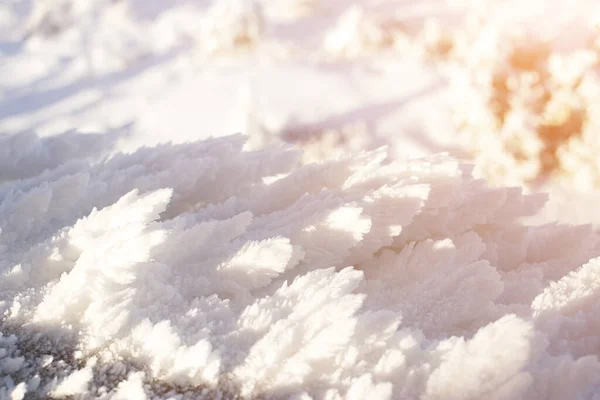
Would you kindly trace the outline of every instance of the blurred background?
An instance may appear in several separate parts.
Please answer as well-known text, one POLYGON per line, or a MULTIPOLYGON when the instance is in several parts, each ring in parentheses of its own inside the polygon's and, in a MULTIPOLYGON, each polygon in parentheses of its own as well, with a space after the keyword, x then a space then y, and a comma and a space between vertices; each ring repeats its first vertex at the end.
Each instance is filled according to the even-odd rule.
POLYGON ((170 141, 181 142, 240 132, 247 133, 249 150, 275 143, 292 143, 305 149, 305 163, 388 145, 391 158, 419 157, 443 151, 475 164, 475 173, 495 185, 519 185, 531 192, 550 192, 549 206, 537 220, 577 223, 600 223, 600 115, 600 5, 599 1, 427 0, 0 0, 0 134, 20 137, 74 135, 102 132, 118 139, 114 151, 132 152, 141 146, 170 141))

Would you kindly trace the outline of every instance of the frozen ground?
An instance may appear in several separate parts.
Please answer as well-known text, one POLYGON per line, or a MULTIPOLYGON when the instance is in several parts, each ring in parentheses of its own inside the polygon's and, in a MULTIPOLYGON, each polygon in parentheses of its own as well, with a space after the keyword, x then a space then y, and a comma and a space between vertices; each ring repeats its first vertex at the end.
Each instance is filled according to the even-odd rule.
POLYGON ((465 52, 477 62, 493 56, 495 33, 524 31, 528 35, 559 38, 556 52, 581 44, 597 12, 596 2, 551 2, 404 0, 264 0, 260 1, 146 0, 7 0, 0 2, 0 305, 2 312, 0 344, 0 399, 48 394, 58 398, 223 398, 380 399, 597 399, 600 371, 597 316, 599 241, 594 228, 557 225, 526 227, 521 220, 600 223, 599 191, 551 179, 531 181, 525 191, 551 191, 550 201, 542 211, 542 197, 502 187, 516 182, 496 180, 497 190, 471 178, 470 168, 436 152, 446 152, 461 160, 477 159, 455 132, 455 110, 468 114, 473 110, 451 84, 458 75, 456 65, 443 59, 445 30, 462 32, 474 15, 485 15, 489 31, 475 31, 481 42, 465 52), (279 147, 282 141, 304 148, 304 155, 279 147), (347 153, 355 154, 322 164, 304 165, 347 153), (177 145, 142 148, 170 141, 177 145), (389 149, 364 154, 383 145, 389 149))

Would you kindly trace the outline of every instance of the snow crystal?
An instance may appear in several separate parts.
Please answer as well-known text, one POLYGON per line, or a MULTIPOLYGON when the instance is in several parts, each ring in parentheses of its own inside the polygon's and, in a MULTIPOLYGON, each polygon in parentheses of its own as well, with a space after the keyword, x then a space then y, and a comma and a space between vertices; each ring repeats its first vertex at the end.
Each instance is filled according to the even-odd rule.
MULTIPOLYGON (((303 166, 297 151, 273 145, 258 151, 244 151, 244 138, 238 135, 179 145, 164 145, 103 159, 96 154, 72 155, 45 163, 47 169, 14 169, 12 178, 0 185, 1 257, 0 296, 3 306, 0 343, 0 398, 21 398, 28 394, 123 399, 220 397, 326 399, 400 398, 455 399, 490 398, 546 398, 555 391, 565 398, 590 395, 600 382, 596 329, 597 261, 586 263, 599 255, 598 236, 588 227, 548 226, 530 227, 520 223, 522 217, 535 214, 543 205, 543 197, 523 195, 518 189, 492 188, 471 176, 471 169, 446 156, 387 162, 385 149, 303 166), (557 392, 555 376, 571 376, 557 392)), ((52 143, 42 139, 39 152, 52 143)), ((24 159, 35 153, 23 150, 24 159)))

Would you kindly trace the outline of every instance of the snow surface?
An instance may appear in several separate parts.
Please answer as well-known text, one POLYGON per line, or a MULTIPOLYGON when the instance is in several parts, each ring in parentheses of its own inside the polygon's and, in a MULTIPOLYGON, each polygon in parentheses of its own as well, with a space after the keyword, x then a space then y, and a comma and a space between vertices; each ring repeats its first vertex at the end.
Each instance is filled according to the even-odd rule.
MULTIPOLYGON (((372 149, 387 144, 393 157, 422 156, 444 151, 464 160, 475 156, 457 141, 451 110, 467 96, 452 92, 448 73, 428 58, 445 47, 445 35, 460 34, 475 21, 485 21, 485 30, 468 31, 480 40, 467 51, 476 60, 494 56, 495 42, 504 33, 518 32, 557 39, 559 48, 583 41, 594 22, 600 21, 597 1, 581 1, 576 8, 564 2, 539 0, 528 2, 489 0, 365 0, 357 3, 346 0, 175 0, 97 0, 82 2, 70 0, 11 0, 0 3, 0 132, 8 134, 35 130, 41 136, 57 135, 73 129, 79 132, 122 132, 117 149, 130 152, 141 146, 173 141, 177 143, 236 132, 250 134, 250 149, 275 141, 293 142, 309 149, 306 160, 321 160, 348 150, 372 149)), ((564 189, 557 185, 531 186, 532 191, 551 191, 550 208, 541 216, 542 221, 600 222, 590 206, 598 195, 598 186, 588 189, 593 161, 571 162, 571 170, 577 171, 581 185, 564 189), (562 193, 574 191, 582 201, 576 212, 562 193)), ((486 158, 493 183, 524 184, 513 180, 496 182, 497 164, 503 165, 503 157, 492 153, 486 158)), ((575 156, 593 160, 586 152, 575 148, 575 156)), ((486 148, 499 147, 491 140, 486 148)))
MULTIPOLYGON (((505 159, 496 130, 485 118, 485 86, 465 86, 465 76, 481 78, 502 62, 513 34, 554 39, 553 51, 573 61, 574 69, 555 63, 557 79, 568 77, 584 64, 568 52, 583 43, 599 18, 597 2, 517 1, 295 0, 8 0, 0 3, 0 328, 0 399, 61 398, 143 399, 152 398, 435 399, 598 399, 600 395, 599 328, 596 323, 600 257, 599 235, 593 226, 560 225, 549 221, 597 223, 598 188, 594 186, 596 136, 591 128, 582 143, 571 143, 563 155, 567 179, 523 181, 520 169, 497 175, 505 159), (454 121, 466 117, 478 133, 464 145, 454 121), (528 194, 541 190, 552 193, 546 208, 544 195, 528 194), (478 178, 482 175, 493 180, 494 188, 478 178), (476 160, 475 170, 463 160, 476 160)), ((594 109, 595 76, 583 97, 591 113, 594 109)))
MULTIPOLYGON (((519 189, 491 188, 471 177, 471 169, 446 156, 387 163, 384 149, 302 167, 299 152, 277 146, 253 152, 242 151, 246 140, 240 135, 191 143, 147 148, 96 163, 77 156, 32 177, 29 170, 3 184, 1 305, 3 309, 1 370, 5 397, 33 391, 55 397, 81 395, 102 398, 237 398, 311 398, 538 399, 590 398, 600 383, 596 318, 600 237, 588 226, 524 226, 519 220, 538 211, 545 199, 539 196, 523 196, 519 189)), ((4 157, 17 159, 30 153, 31 142, 4 157)), ((44 147, 49 139, 40 139, 35 147, 44 147)))

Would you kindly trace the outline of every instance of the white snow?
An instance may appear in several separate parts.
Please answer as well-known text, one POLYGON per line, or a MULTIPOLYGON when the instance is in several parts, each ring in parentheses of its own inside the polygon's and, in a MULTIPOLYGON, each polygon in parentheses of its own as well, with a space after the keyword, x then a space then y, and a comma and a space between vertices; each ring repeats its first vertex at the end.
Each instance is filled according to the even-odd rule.
MULTIPOLYGON (((53 395, 83 395, 104 398, 130 395, 169 398, 172 391, 190 399, 198 395, 259 397, 362 398, 373 392, 382 398, 483 398, 494 394, 500 398, 545 398, 558 383, 545 378, 557 368, 599 370, 592 305, 598 286, 592 273, 600 248, 597 234, 590 228, 555 225, 529 227, 518 222, 522 217, 535 214, 545 202, 541 196, 523 196, 518 189, 491 188, 470 176, 469 168, 446 156, 385 163, 385 150, 304 166, 299 165, 300 153, 275 146, 256 152, 243 151, 244 137, 234 136, 191 143, 148 148, 100 162, 69 160, 39 175, 4 182, 2 280, 3 330, 15 333, 4 344, 3 378, 11 390, 23 390, 16 383, 34 382, 28 390, 53 395), (283 174, 279 179, 264 184, 264 178, 283 174)), ((560 387, 570 398, 590 392, 600 381, 591 375, 560 387)))
POLYGON ((328 0, 59 0, 8 0, 0 6, 0 399, 51 398, 148 399, 244 398, 345 399, 597 399, 600 393, 599 327, 596 320, 600 282, 600 239, 595 225, 572 225, 553 222, 597 223, 599 195, 597 115, 598 6, 594 0, 573 5, 558 1, 328 0), (586 117, 579 131, 556 144, 540 134, 543 129, 558 129, 581 110, 586 117), (507 75, 508 113, 501 125, 496 123, 498 92, 493 80, 500 70, 507 75), (519 65, 534 51, 535 39, 551 40, 549 58, 524 73, 519 65), (540 86, 551 96, 541 102, 540 86), (523 43, 530 49, 515 58, 523 43))

